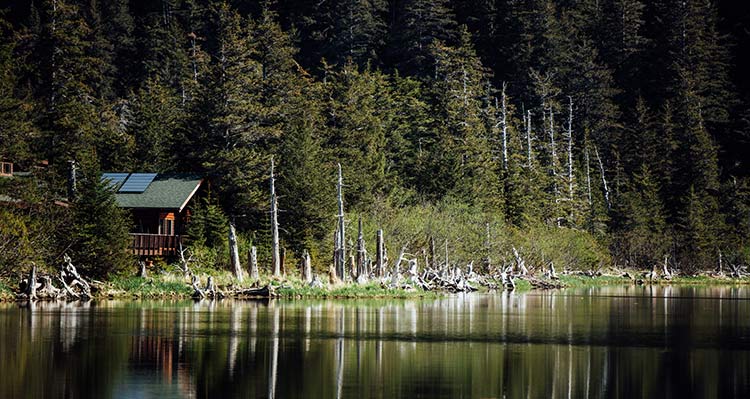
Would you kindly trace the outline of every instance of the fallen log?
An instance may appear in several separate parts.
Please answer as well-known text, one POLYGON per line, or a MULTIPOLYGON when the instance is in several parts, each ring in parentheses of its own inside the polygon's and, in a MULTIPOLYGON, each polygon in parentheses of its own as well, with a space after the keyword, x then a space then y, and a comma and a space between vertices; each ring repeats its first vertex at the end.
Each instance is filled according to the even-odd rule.
POLYGON ((266 286, 258 288, 252 288, 236 290, 228 294, 234 297, 259 297, 266 298, 271 297, 275 295, 273 289, 270 285, 266 285, 266 286))

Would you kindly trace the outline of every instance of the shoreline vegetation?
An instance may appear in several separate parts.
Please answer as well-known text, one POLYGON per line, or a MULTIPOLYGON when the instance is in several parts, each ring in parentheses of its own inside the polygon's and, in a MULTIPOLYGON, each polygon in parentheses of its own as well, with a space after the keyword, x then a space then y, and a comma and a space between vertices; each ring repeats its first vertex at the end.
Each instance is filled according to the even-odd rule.
MULTIPOLYGON (((336 299, 382 298, 395 299, 434 298, 453 294, 449 291, 429 291, 418 288, 406 287, 394 287, 385 281, 373 281, 361 284, 355 282, 311 285, 295 277, 285 278, 276 278, 265 276, 258 280, 238 284, 231 274, 226 271, 213 275, 204 274, 199 280, 204 282, 211 276, 218 294, 216 299, 253 299, 266 298, 299 299, 305 298, 336 299), (246 289, 260 294, 241 295, 246 289), (268 295, 262 290, 269 287, 268 295)), ((662 276, 650 279, 647 272, 632 270, 612 270, 591 276, 581 272, 561 274, 551 279, 546 276, 516 276, 514 292, 527 292, 535 290, 590 288, 617 285, 724 285, 729 286, 750 285, 750 277, 735 278, 715 273, 704 273, 692 275, 675 275, 668 278, 662 276)), ((91 299, 95 300, 106 299, 197 299, 189 278, 178 272, 165 272, 148 277, 129 276, 125 277, 116 277, 106 282, 93 281, 91 299)), ((0 280, 0 302, 10 302, 27 300, 18 288, 13 288, 13 282, 0 280)), ((503 292, 504 288, 492 289, 482 286, 477 289, 478 293, 503 292)))

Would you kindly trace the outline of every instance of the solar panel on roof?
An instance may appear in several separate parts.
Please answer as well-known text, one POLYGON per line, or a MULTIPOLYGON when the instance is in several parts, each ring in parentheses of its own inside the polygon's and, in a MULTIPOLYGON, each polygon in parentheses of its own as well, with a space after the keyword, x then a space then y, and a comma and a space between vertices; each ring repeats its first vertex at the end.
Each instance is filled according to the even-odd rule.
POLYGON ((133 173, 122 185, 118 191, 118 192, 123 193, 140 193, 144 192, 155 178, 157 174, 155 173, 133 173))
POLYGON ((108 188, 114 188, 118 186, 126 180, 130 173, 103 173, 101 178, 102 182, 108 182, 108 188))

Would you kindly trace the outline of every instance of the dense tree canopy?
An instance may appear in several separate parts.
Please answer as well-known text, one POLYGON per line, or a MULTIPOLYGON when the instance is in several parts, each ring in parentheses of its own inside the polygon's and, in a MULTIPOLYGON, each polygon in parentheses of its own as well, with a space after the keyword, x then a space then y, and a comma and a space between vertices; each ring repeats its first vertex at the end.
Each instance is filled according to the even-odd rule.
POLYGON ((507 224, 520 227, 539 225, 588 231, 610 247, 617 263, 640 265, 670 257, 679 268, 710 268, 719 253, 748 253, 748 188, 749 182, 750 120, 744 81, 738 81, 729 35, 715 2, 699 0, 538 0, 274 1, 262 2, 208 0, 10 1, 0 17, 0 156, 24 166, 48 159, 60 182, 72 158, 88 170, 127 170, 197 172, 211 179, 216 204, 246 232, 258 233, 266 230, 268 171, 272 156, 278 165, 283 240, 295 251, 322 251, 333 230, 333 178, 336 162, 344 166, 346 206, 363 212, 383 202, 405 206, 451 199, 502 216, 507 224))

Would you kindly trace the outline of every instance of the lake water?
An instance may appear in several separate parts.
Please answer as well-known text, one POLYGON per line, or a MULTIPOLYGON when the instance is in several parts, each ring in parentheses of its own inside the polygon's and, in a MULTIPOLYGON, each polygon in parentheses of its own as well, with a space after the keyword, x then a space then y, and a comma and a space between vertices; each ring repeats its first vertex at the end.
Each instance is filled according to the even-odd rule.
POLYGON ((188 301, 103 301, 83 303, 0 304, 0 398, 264 398, 397 398, 441 397, 446 398, 691 398, 750 398, 750 289, 746 287, 611 287, 591 289, 522 293, 472 294, 425 300, 300 300, 192 302, 188 301))

